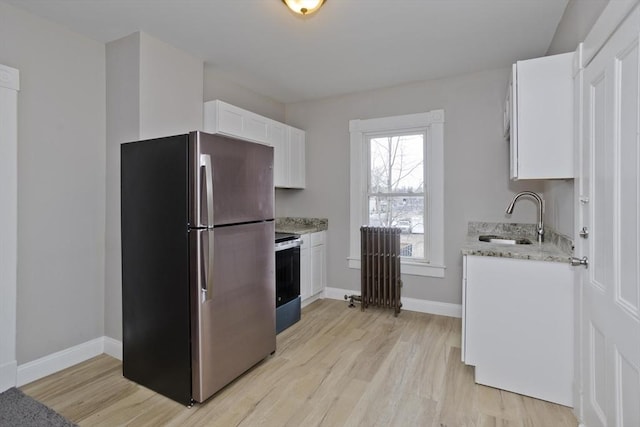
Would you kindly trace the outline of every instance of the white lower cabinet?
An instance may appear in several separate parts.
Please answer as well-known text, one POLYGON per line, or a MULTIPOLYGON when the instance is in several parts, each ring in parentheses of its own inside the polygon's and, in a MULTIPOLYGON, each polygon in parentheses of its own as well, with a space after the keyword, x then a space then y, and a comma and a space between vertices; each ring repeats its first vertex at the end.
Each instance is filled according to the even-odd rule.
POLYGON ((302 236, 303 242, 300 253, 300 292, 301 300, 303 301, 311 297, 311 262, 309 244, 307 238, 308 234, 302 236))
POLYGON ((475 366, 475 382, 568 406, 573 406, 572 388, 573 380, 573 270, 569 263, 563 263, 479 256, 463 256, 463 282, 462 359, 466 364, 475 366))
POLYGON ((300 291, 302 301, 317 295, 323 291, 326 285, 326 231, 311 233, 302 235, 303 243, 301 247, 300 266, 300 291))

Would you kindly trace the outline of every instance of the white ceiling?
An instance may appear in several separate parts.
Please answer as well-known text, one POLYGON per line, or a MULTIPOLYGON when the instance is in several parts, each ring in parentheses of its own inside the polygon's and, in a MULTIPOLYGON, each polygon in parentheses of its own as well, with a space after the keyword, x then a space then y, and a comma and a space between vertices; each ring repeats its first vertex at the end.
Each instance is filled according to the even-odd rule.
POLYGON ((328 0, 319 12, 311 17, 301 18, 288 11, 280 0, 4 0, 5 2, 66 26, 76 32, 105 43, 128 35, 139 30, 193 54, 235 82, 278 101, 286 103, 319 98, 507 66, 514 61, 545 55, 568 0, 328 0))

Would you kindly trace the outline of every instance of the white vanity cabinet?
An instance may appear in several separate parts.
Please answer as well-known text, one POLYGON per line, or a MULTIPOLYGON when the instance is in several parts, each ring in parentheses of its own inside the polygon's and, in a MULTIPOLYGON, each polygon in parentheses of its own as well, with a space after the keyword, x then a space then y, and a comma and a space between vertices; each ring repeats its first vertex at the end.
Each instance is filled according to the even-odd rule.
POLYGON ((326 285, 326 231, 310 233, 301 235, 303 242, 301 247, 300 264, 300 279, 301 297, 302 301, 318 295, 323 292, 326 285))
POLYGON ((462 359, 466 364, 475 366, 475 382, 572 407, 573 358, 573 268, 567 263, 551 262, 494 257, 465 255, 463 259, 463 282, 462 359))
POLYGON ((515 180, 524 179, 562 179, 574 177, 573 162, 573 53, 562 54, 520 61, 512 66, 512 74, 505 103, 504 126, 510 145, 510 177, 515 180))
POLYGON ((274 186, 281 188, 294 188, 301 189, 305 188, 305 132, 301 130, 259 115, 219 100, 204 102, 204 131, 210 133, 217 133, 272 146, 274 147, 274 186))

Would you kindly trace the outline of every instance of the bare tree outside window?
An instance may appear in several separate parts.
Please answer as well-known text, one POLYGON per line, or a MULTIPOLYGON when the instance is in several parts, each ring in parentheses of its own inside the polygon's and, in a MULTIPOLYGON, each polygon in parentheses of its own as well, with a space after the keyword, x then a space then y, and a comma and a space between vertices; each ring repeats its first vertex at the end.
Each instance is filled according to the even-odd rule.
POLYGON ((379 135, 369 137, 369 176, 368 197, 369 225, 376 226, 398 227, 402 230, 401 245, 403 256, 418 259, 425 259, 425 239, 424 235, 425 213, 425 181, 424 156, 425 134, 407 134, 379 135))

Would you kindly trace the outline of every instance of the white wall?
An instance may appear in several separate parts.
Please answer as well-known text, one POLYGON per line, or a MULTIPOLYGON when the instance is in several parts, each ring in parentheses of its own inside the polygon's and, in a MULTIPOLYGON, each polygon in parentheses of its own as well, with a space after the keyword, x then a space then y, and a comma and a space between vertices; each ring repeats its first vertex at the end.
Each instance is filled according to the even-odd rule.
POLYGON ((545 203, 545 227, 548 226, 560 233, 565 235, 573 239, 575 233, 574 226, 574 180, 550 180, 545 182, 543 188, 545 203))
POLYGON ((105 335, 119 339, 121 335, 122 323, 118 317, 121 312, 121 275, 120 202, 120 143, 140 139, 140 82, 140 32, 106 44, 106 71, 107 105, 106 114, 107 118, 106 137, 107 150, 106 169, 106 214, 105 315, 105 335))
POLYGON ((17 357, 19 365, 103 335, 104 287, 105 173, 105 50, 103 45, 0 2, 0 63, 19 69, 21 74, 21 90, 18 103, 18 234, 17 357))
POLYGON ((579 43, 583 41, 595 22, 610 0, 570 0, 560 21, 557 28, 546 55, 551 55, 575 51, 579 43))
POLYGON ((202 129, 203 125, 203 61, 168 44, 144 33, 140 33, 140 139, 146 139, 172 135, 202 129))
POLYGON ((515 193, 522 190, 541 191, 541 182, 514 183, 509 180, 508 145, 502 135, 502 114, 509 69, 499 69, 473 74, 423 82, 316 101, 288 104, 286 108, 287 123, 306 130, 307 189, 303 191, 276 190, 276 208, 278 216, 298 216, 325 217, 329 219, 328 276, 328 286, 358 290, 360 285, 360 271, 347 268, 349 225, 349 120, 372 118, 429 111, 443 108, 445 113, 445 263, 447 268, 444 279, 404 276, 403 296, 457 304, 461 303, 461 275, 462 271, 460 247, 465 238, 468 221, 523 222, 536 222, 536 210, 533 202, 525 201, 517 206, 511 219, 505 216, 504 210, 515 193))
POLYGON ((107 89, 107 191, 105 299, 105 335, 118 340, 122 339, 121 247, 120 228, 120 143, 137 140, 179 134, 202 128, 203 90, 203 62, 196 58, 144 33, 140 32, 106 44, 107 71, 106 75, 107 89))
POLYGON ((284 122, 285 118, 285 105, 270 98, 252 91, 234 82, 227 77, 216 70, 214 66, 210 65, 205 65, 204 76, 204 100, 207 101, 218 99, 277 121, 284 122))

